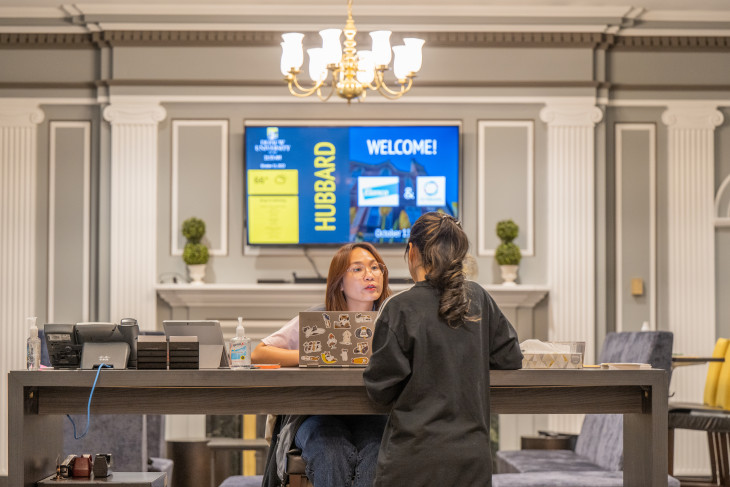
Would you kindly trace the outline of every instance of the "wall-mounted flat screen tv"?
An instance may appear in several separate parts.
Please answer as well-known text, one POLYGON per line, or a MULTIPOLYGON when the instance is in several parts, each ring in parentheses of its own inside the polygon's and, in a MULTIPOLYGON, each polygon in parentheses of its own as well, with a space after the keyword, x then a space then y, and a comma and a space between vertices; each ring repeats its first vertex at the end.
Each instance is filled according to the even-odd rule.
POLYGON ((440 211, 458 217, 460 189, 460 125, 456 123, 382 123, 363 125, 332 122, 325 124, 270 122, 247 122, 245 128, 245 166, 246 232, 248 245, 323 245, 362 241, 378 244, 402 244, 407 242, 412 224, 425 212, 440 211))

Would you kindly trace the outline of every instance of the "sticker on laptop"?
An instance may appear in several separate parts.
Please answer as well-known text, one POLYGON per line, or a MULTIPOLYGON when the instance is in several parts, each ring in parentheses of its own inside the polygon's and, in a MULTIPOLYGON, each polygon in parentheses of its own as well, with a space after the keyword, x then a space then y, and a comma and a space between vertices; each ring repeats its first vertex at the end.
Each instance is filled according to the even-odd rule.
POLYGON ((366 339, 372 337, 373 334, 371 329, 364 326, 361 327, 356 329, 355 334, 356 338, 366 339))
POLYGON ((329 314, 325 313, 322 313, 323 323, 324 321, 325 328, 331 328, 331 323, 329 314))
POLYGON ((336 348, 337 342, 337 340, 334 334, 332 333, 331 332, 328 336, 327 345, 330 349, 332 349, 336 348))
POLYGON ((347 349, 342 349, 341 354, 340 352, 341 359, 343 362, 347 362, 348 360, 348 353, 347 349))
POLYGON ((369 363, 369 358, 367 357, 354 357, 351 362, 354 364, 360 365, 364 365, 369 363))
POLYGON ((353 334, 349 331, 344 331, 342 335, 342 340, 339 344, 346 345, 350 345, 352 344, 351 339, 353 334))
POLYGON ((322 359, 325 364, 332 364, 336 362, 337 361, 335 357, 331 355, 332 354, 328 351, 323 353, 322 352, 321 357, 322 359))
POLYGON ((313 326, 305 326, 302 330, 307 338, 313 336, 322 334, 326 333, 324 329, 315 325, 313 326))
POLYGON ((355 315, 355 319, 356 323, 371 322, 372 322, 372 316, 368 314, 356 313, 355 315))
POLYGON ((305 342, 303 348, 305 353, 309 354, 312 353, 317 353, 322 351, 322 346, 321 341, 307 341, 309 342, 305 342))
POLYGON ((319 356, 300 356, 301 360, 304 362, 318 363, 319 361, 319 356))
POLYGON ((353 348, 353 353, 357 355, 364 355, 368 353, 369 347, 367 342, 358 342, 354 349, 353 348))

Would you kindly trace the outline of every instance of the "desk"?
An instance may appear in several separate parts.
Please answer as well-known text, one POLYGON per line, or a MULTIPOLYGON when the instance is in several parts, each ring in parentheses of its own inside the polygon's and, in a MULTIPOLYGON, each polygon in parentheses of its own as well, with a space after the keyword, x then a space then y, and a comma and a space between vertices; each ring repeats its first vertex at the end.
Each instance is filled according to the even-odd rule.
MULTIPOLYGON (((369 401, 364 388, 361 369, 292 369, 267 370, 168 370, 102 370, 92 401, 92 413, 231 414, 257 413, 336 414, 345 411, 350 415, 387 412, 369 401)), ((491 372, 491 405, 493 413, 624 413, 624 485, 634 487, 667 487, 667 385, 665 372, 660 370, 580 370, 528 370, 491 372)), ((9 379, 9 486, 29 486, 53 472, 57 455, 61 450, 63 413, 85 413, 88 397, 96 372, 79 370, 67 371, 10 371, 9 379)))

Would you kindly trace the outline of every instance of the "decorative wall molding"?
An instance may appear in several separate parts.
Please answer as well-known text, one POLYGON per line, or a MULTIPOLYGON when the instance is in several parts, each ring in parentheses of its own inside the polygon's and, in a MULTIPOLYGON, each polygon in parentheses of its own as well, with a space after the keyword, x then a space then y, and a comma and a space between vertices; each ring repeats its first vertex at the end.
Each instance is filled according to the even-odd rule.
POLYGON ((603 113, 601 109, 595 106, 588 106, 578 103, 553 104, 549 103, 540 112, 540 119, 551 127, 594 127, 596 123, 600 122, 603 117, 603 113))
POLYGON ((56 181, 56 152, 57 130, 61 128, 75 128, 83 130, 84 141, 83 180, 80 189, 83 195, 83 215, 82 256, 82 272, 81 308, 78 313, 82 321, 88 321, 90 310, 90 259, 91 227, 90 223, 91 209, 90 201, 91 197, 91 182, 90 178, 91 164, 91 123, 87 121, 51 121, 50 126, 49 157, 48 232, 48 288, 47 321, 51 323, 55 322, 55 273, 56 251, 55 243, 56 235, 55 227, 56 221, 55 201, 57 192, 56 181))
POLYGON ((494 120, 484 120, 478 122, 477 134, 478 138, 478 160, 477 175, 478 181, 478 206, 477 210, 478 256, 494 256, 495 248, 489 248, 486 238, 487 230, 493 231, 493 227, 488 227, 485 219, 487 214, 485 197, 487 193, 486 187, 489 176, 486 169, 484 130, 490 127, 507 128, 519 128, 527 130, 525 143, 526 151, 526 179, 524 183, 526 203, 526 222, 521 222, 520 233, 526 236, 526 245, 521 250, 523 256, 534 256, 534 125, 534 121, 494 120))
MULTIPOLYGON (((681 104, 668 107, 661 119, 668 126, 667 241, 667 315, 668 327, 674 334, 674 350, 689 355, 705 353, 716 338, 715 240, 714 175, 714 129, 722 123, 722 114, 715 107, 699 104, 681 104)), ((695 474, 698 466, 707 464, 707 450, 702 445, 704 440, 689 435, 683 431, 678 431, 675 443, 675 470, 695 474)), ((688 368, 673 375, 672 387, 677 401, 692 401, 703 395, 704 369, 688 368)))
MULTIPOLYGON (((37 125, 44 120, 44 112, 39 109, 39 104, 30 100, 19 102, 0 99, 0 209, 0 270, 0 341, 3 345, 3 353, 0 357, 0 475, 8 475, 8 427, 7 423, 8 405, 8 371, 25 368, 25 354, 27 334, 26 317, 37 316, 36 303, 36 273, 37 243, 36 233, 37 211, 37 125)), ((43 322, 45 316, 39 316, 39 322, 43 322)))
POLYGON ((128 124, 142 124, 155 125, 165 119, 166 115, 166 110, 158 104, 145 102, 125 102, 115 103, 104 108, 103 115, 104 119, 113 125, 117 124, 121 125, 128 124))
POLYGON ((142 330, 154 329, 156 321, 156 299, 154 286, 156 281, 157 229, 156 224, 158 152, 158 122, 164 119, 166 112, 161 106, 154 104, 112 104, 104 109, 104 118, 111 123, 111 152, 110 245, 110 313, 109 320, 116 322, 125 317, 137 318, 142 330))
POLYGON ((177 243, 182 222, 178 211, 179 195, 179 144, 180 140, 179 127, 220 127, 220 149, 221 157, 219 162, 221 177, 218 196, 220 204, 220 233, 218 237, 220 245, 217 249, 212 247, 209 250, 210 255, 223 256, 228 254, 228 170, 229 162, 228 147, 229 131, 228 120, 172 120, 172 156, 171 207, 171 256, 182 256, 183 250, 177 243))
POLYGON ((623 190, 622 177, 624 165, 622 155, 623 133, 629 131, 640 131, 648 133, 649 155, 649 172, 650 176, 649 196, 650 206, 649 210, 650 218, 649 228, 650 270, 650 278, 648 293, 649 297, 650 327, 653 331, 657 329, 656 317, 657 309, 657 217, 656 196, 657 192, 656 171, 656 128, 654 124, 632 123, 616 123, 615 128, 615 163, 616 169, 615 180, 616 222, 615 226, 616 230, 615 242, 616 250, 616 332, 623 331, 622 323, 623 309, 623 249, 622 234, 623 236, 622 201, 623 190))
POLYGON ((662 115, 662 122, 671 129, 697 129, 714 130, 714 128, 721 125, 724 118, 722 113, 715 106, 705 105, 698 101, 697 103, 668 105, 667 109, 662 115))
MULTIPOLYGON (((585 363, 593 363, 595 359, 596 282, 595 239, 595 124, 601 121, 603 112, 593 104, 565 104, 550 104, 541 110, 540 117, 547 125, 548 218, 548 271, 550 291, 548 339, 555 341, 585 341, 586 345, 585 363)), ((551 429, 558 431, 579 431, 582 416, 568 415, 550 415, 549 422, 551 429)))
MULTIPOLYGON (((425 40, 428 46, 453 48, 462 47, 493 47, 580 48, 643 51, 730 51, 730 36, 716 35, 622 35, 598 32, 548 31, 533 32, 527 31, 446 31, 402 31, 394 32, 394 38, 416 36, 425 40)), ((183 29, 161 30, 157 29, 104 30, 90 33, 16 32, 0 33, 0 45, 16 48, 97 48, 105 46, 223 46, 256 47, 277 46, 281 41, 281 32, 274 30, 197 30, 193 28, 183 29)), ((356 40, 359 45, 368 45, 369 39, 364 31, 357 35, 356 40)))

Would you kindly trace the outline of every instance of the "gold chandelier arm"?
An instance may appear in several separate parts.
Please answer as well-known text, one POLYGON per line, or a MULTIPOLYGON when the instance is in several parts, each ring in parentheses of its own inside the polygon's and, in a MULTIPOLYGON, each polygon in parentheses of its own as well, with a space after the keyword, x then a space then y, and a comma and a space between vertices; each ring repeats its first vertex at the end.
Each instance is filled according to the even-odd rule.
POLYGON ((285 78, 288 83, 289 90, 291 94, 297 97, 306 97, 319 92, 321 87, 324 83, 324 81, 320 81, 316 83, 310 88, 306 88, 302 87, 298 81, 297 77, 298 71, 296 72, 292 70, 291 74, 285 78))
POLYGON ((372 89, 379 92, 383 96, 392 100, 400 98, 412 88, 413 76, 408 76, 406 82, 400 83, 400 90, 396 91, 388 87, 384 79, 383 72, 379 70, 376 75, 376 81, 375 86, 368 86, 372 89))

